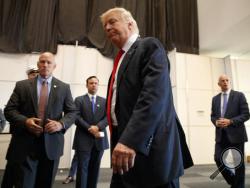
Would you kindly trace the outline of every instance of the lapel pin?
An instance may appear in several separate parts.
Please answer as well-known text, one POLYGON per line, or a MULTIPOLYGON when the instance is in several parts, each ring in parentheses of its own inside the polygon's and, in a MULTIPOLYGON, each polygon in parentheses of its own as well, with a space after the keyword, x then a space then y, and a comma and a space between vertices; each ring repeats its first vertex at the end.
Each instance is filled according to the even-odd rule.
POLYGON ((58 86, 55 85, 52 87, 56 88, 58 86))
POLYGON ((100 107, 99 103, 98 105, 97 103, 97 107, 100 107))

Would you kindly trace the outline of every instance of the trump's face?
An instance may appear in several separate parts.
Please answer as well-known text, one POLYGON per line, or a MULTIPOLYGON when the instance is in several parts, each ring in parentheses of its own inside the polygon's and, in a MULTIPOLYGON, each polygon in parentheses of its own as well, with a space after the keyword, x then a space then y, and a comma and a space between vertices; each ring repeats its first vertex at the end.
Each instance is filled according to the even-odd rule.
POLYGON ((125 21, 119 14, 115 12, 111 12, 106 16, 104 17, 103 22, 103 26, 107 36, 111 41, 114 45, 121 49, 124 45, 132 33, 132 23, 130 22, 125 21))

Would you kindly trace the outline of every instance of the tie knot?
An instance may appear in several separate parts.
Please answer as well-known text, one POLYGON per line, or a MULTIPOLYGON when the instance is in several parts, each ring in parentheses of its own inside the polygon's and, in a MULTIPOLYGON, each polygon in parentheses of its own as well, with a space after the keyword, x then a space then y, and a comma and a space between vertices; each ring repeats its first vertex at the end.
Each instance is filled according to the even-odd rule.
POLYGON ((94 101, 95 97, 93 96, 91 96, 91 100, 94 101))
POLYGON ((42 84, 44 85, 47 84, 47 80, 43 80, 42 84))

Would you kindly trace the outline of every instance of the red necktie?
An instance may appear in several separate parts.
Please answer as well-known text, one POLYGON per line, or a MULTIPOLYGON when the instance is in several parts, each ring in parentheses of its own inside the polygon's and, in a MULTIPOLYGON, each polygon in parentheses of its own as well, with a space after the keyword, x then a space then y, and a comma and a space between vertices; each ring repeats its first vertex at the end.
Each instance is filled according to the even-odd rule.
POLYGON ((41 88, 39 101, 38 112, 38 118, 41 119, 41 124, 39 125, 43 126, 44 124, 45 113, 47 104, 48 94, 48 86, 47 81, 43 81, 41 88))
POLYGON ((108 91, 107 108, 107 116, 110 132, 110 136, 112 133, 112 128, 111 111, 112 96, 113 92, 113 86, 115 79, 115 77, 119 61, 124 52, 122 49, 120 49, 114 61, 113 69, 112 71, 111 78, 108 91))

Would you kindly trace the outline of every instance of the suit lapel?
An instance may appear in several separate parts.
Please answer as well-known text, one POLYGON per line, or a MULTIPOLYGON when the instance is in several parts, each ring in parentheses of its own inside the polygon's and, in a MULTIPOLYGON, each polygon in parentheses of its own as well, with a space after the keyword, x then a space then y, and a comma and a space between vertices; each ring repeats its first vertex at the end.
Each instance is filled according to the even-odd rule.
POLYGON ((230 109, 231 109, 231 105, 233 105, 232 102, 233 104, 234 94, 233 90, 231 90, 229 96, 227 104, 226 113, 225 111, 225 116, 228 114, 230 109))
POLYGON ((218 94, 215 99, 216 101, 215 102, 217 113, 218 114, 219 114, 221 118, 221 94, 218 94))
POLYGON ((86 105, 86 108, 83 109, 88 109, 86 111, 90 117, 93 117, 92 106, 92 104, 88 95, 87 93, 86 95, 84 95, 83 101, 83 105, 86 105))
POLYGON ((56 93, 58 89, 59 86, 57 81, 53 76, 51 83, 50 91, 48 100, 47 109, 47 114, 50 114, 51 108, 53 106, 53 102, 56 101, 56 93))
POLYGON ((101 105, 100 101, 100 97, 96 96, 95 110, 95 117, 98 117, 98 115, 100 111, 99 109, 101 105))
POLYGON ((130 60, 134 53, 138 45, 139 40, 138 38, 130 48, 126 54, 123 60, 122 61, 118 71, 117 80, 117 88, 119 87, 120 81, 122 77, 123 73, 126 69, 126 68, 131 61, 130 60))
POLYGON ((37 89, 37 76, 35 79, 31 79, 30 81, 30 85, 29 88, 30 86, 30 90, 33 106, 36 114, 38 114, 38 104, 37 89))

